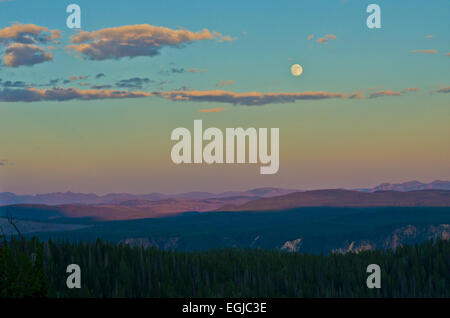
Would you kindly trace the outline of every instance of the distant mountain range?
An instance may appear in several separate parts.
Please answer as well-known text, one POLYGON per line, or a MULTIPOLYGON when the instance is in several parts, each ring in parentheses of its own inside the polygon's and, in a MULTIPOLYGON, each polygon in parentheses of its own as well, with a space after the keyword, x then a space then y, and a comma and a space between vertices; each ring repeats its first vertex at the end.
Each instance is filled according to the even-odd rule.
MULTIPOLYGON (((62 192, 31 195, 19 195, 8 192, 0 192, 0 205, 25 204, 34 204, 57 205, 71 204, 104 205, 117 205, 125 203, 123 202, 145 201, 148 206, 148 201, 157 201, 173 199, 180 200, 195 200, 218 199, 231 198, 235 197, 252 199, 265 198, 286 195, 295 192, 300 192, 303 190, 293 189, 288 189, 269 187, 265 187, 244 191, 229 191, 220 193, 202 192, 191 192, 175 194, 152 193, 146 194, 113 193, 104 195, 100 195, 85 193, 62 192)), ((441 190, 450 190, 450 181, 445 181, 437 180, 430 183, 423 183, 416 181, 412 181, 398 184, 384 183, 372 188, 351 189, 362 192, 371 192, 391 190, 396 191, 408 191, 438 189, 441 190)))
POLYGON ((91 205, 98 204, 112 204, 114 205, 129 201, 143 200, 148 201, 156 201, 172 199, 178 199, 201 200, 216 198, 220 199, 233 197, 250 198, 259 198, 282 195, 298 191, 294 189, 287 189, 266 187, 264 188, 258 188, 246 191, 231 191, 219 193, 201 192, 191 192, 176 194, 172 194, 154 193, 146 194, 112 193, 101 196, 93 194, 66 192, 61 192, 44 194, 28 195, 19 195, 8 192, 0 192, 0 205, 23 204, 39 204, 52 205, 75 204, 87 204, 91 205))
POLYGON ((280 211, 303 207, 450 207, 450 190, 421 190, 404 192, 389 191, 366 192, 338 189, 329 190, 316 190, 300 192, 295 192, 283 195, 270 197, 252 197, 238 196, 221 198, 201 199, 179 199, 145 200, 140 199, 124 201, 118 204, 97 204, 93 205, 79 204, 50 205, 34 204, 20 204, 4 206, 0 206, 0 217, 11 213, 17 219, 38 220, 87 219, 95 221, 126 220, 153 218, 157 218, 180 214, 187 212, 232 211, 280 211))
POLYGON ((450 190, 450 182, 448 181, 436 180, 430 183, 424 183, 417 181, 411 181, 397 184, 387 183, 383 183, 373 188, 369 188, 353 189, 357 191, 367 192, 371 192, 391 190, 396 191, 404 191, 427 190, 433 189, 446 190, 450 190))
POLYGON ((420 190, 403 192, 397 191, 388 191, 366 192, 338 189, 331 189, 329 190, 317 190, 293 193, 281 196, 257 199, 237 206, 230 205, 221 207, 220 210, 225 211, 279 211, 302 207, 450 207, 450 190, 420 190))
MULTIPOLYGON (((450 190, 377 191, 369 192, 339 189, 297 191, 266 188, 240 192, 228 192, 219 194, 199 193, 179 194, 177 199, 164 196, 151 200, 125 194, 100 196, 92 195, 92 203, 107 199, 114 203, 77 204, 16 204, 0 206, 0 233, 17 234, 16 229, 5 216, 11 217, 24 236, 37 236, 42 239, 56 238, 80 241, 95 241, 98 237, 111 242, 148 246, 165 249, 197 250, 228 247, 278 249, 291 252, 298 251, 317 253, 359 251, 382 248, 395 248, 404 244, 412 244, 433 238, 450 239, 450 190)), ((58 202, 64 195, 53 195, 53 202, 58 202)), ((85 198, 86 196, 68 193, 69 197, 85 198)))

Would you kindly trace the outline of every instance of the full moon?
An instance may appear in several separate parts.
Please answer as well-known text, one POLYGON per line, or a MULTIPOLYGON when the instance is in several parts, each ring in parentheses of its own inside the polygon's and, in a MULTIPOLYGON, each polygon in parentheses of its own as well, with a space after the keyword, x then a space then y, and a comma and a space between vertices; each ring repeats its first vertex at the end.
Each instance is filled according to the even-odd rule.
POLYGON ((297 76, 301 75, 303 71, 303 70, 302 66, 298 64, 295 64, 291 66, 291 71, 292 75, 297 76))

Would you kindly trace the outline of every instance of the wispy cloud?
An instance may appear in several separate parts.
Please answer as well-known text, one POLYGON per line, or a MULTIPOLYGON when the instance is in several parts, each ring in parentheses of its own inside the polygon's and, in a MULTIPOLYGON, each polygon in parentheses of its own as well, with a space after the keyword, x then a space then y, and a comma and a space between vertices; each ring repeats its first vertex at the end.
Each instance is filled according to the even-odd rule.
POLYGON ((360 90, 354 93, 349 96, 350 99, 364 99, 365 97, 362 90, 360 90))
POLYGON ((0 77, 0 86, 4 87, 5 88, 21 88, 29 86, 28 84, 23 81, 9 81, 11 80, 3 81, 0 77))
POLYGON ((218 90, 208 91, 203 91, 194 90, 190 91, 179 91, 157 92, 152 93, 156 96, 175 101, 185 101, 208 102, 230 103, 230 104, 251 106, 252 105, 261 105, 277 103, 292 103, 298 100, 315 100, 339 98, 346 98, 349 96, 344 93, 339 93, 319 91, 313 92, 285 93, 263 93, 259 92, 237 93, 229 91, 218 90))
POLYGON ((446 87, 431 91, 431 93, 450 93, 450 86, 448 87, 446 87))
POLYGON ((408 87, 410 88, 406 88, 401 91, 401 93, 414 92, 420 91, 419 90, 419 88, 417 87, 408 87))
POLYGON ((229 80, 227 81, 221 81, 215 85, 217 86, 215 87, 221 86, 225 86, 234 84, 234 80, 229 80))
POLYGON ((330 40, 336 40, 337 37, 335 35, 331 34, 328 34, 321 38, 318 38, 317 41, 319 43, 325 43, 330 40))
POLYGON ((123 88, 141 88, 146 85, 152 82, 154 82, 148 78, 132 77, 134 78, 120 80, 116 83, 116 87, 123 88))
POLYGON ((88 76, 74 76, 76 75, 72 76, 69 79, 69 81, 73 81, 84 80, 88 78, 88 76))
POLYGON ((207 71, 207 69, 203 69, 191 68, 192 69, 188 69, 187 72, 194 73, 203 73, 207 71))
POLYGON ((226 108, 225 108, 217 107, 219 108, 206 109, 202 109, 197 112, 206 113, 212 113, 221 112, 226 110, 226 108))
POLYGON ((112 85, 108 84, 97 84, 90 87, 93 89, 109 89, 113 87, 112 85))
MULTIPOLYGON (((372 92, 368 94, 368 98, 373 99, 373 98, 386 97, 392 97, 401 96, 407 93, 410 93, 419 91, 419 87, 409 87, 399 91, 395 91, 388 89, 383 89, 372 92)), ((373 89, 369 89, 370 92, 373 89)))
POLYGON ((112 90, 90 89, 64 88, 39 89, 31 87, 24 89, 6 89, 0 90, 0 102, 26 102, 49 101, 65 101, 78 99, 79 100, 113 99, 136 98, 152 96, 153 94, 148 92, 132 91, 134 92, 126 91, 112 90))
POLYGON ((401 92, 394 91, 390 90, 382 90, 369 94, 369 98, 376 98, 388 96, 400 96, 402 95, 401 92))
POLYGON ((231 37, 206 29, 198 32, 194 32, 184 29, 175 30, 166 27, 154 26, 145 24, 139 25, 130 25, 111 28, 107 28, 91 32, 83 31, 72 37, 71 40, 73 44, 67 46, 67 48, 72 50, 91 60, 119 59, 124 57, 153 56, 160 54, 161 49, 165 47, 175 47, 180 48, 192 42, 206 40, 215 40, 219 42, 228 41, 232 41, 231 37))
POLYGON ((314 38, 314 35, 309 35, 307 38, 308 41, 314 38))
POLYGON ((437 53, 437 50, 433 49, 420 49, 418 50, 413 50, 410 52, 415 53, 431 54, 433 54, 437 53))

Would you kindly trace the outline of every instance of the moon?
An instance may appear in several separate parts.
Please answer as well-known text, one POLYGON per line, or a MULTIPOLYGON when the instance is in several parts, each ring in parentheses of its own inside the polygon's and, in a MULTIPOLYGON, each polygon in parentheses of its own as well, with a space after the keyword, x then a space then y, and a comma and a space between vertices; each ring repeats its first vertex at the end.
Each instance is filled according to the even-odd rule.
POLYGON ((295 76, 298 76, 302 74, 303 73, 303 69, 301 65, 297 64, 295 64, 291 66, 291 74, 295 76))

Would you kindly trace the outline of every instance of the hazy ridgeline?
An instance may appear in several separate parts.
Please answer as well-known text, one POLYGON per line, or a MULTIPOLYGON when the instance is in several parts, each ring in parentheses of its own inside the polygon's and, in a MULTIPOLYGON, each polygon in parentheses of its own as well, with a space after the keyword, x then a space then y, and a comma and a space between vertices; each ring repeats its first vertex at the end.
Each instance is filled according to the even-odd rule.
POLYGON ((401 247, 394 250, 380 250, 346 254, 314 255, 261 250, 221 249, 199 252, 179 252, 108 243, 101 241, 81 243, 54 241, 40 242, 36 239, 24 241, 13 239, 8 242, 3 242, 0 248, 0 296, 5 297, 164 297, 450 297, 450 241, 441 240, 425 242, 419 245, 401 247), (366 284, 366 266, 373 263, 379 264, 382 272, 380 289, 367 289, 366 284), (66 266, 73 263, 81 267, 81 289, 67 289, 66 284, 66 266))

